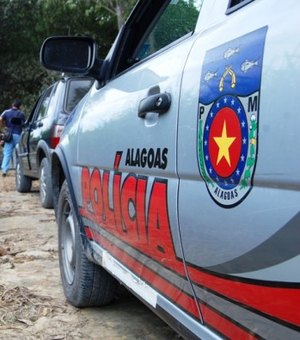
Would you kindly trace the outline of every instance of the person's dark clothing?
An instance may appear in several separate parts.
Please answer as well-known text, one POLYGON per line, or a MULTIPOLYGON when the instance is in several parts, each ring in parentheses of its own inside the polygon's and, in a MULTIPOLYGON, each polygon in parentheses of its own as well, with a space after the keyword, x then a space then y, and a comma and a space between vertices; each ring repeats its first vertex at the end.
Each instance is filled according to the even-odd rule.
POLYGON ((2 172, 2 176, 5 177, 10 167, 10 161, 14 150, 16 146, 19 141, 22 130, 23 125, 26 119, 24 113, 19 110, 19 104, 5 111, 1 115, 1 119, 4 123, 5 127, 12 131, 12 140, 4 143, 3 154, 3 158, 1 166, 2 172))
POLYGON ((11 133, 20 135, 22 131, 22 126, 25 122, 26 118, 23 112, 18 109, 14 107, 11 108, 3 112, 1 116, 3 119, 6 127, 13 131, 11 133), (15 124, 12 122, 12 118, 19 118, 21 124, 15 124))

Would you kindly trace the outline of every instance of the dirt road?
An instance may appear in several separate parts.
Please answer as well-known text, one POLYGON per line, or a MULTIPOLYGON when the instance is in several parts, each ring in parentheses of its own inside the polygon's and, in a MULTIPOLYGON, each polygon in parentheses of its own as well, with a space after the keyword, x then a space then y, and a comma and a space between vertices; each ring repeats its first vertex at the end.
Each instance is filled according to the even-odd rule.
POLYGON ((179 339, 179 337, 164 323, 134 297, 128 293, 121 293, 114 303, 103 308, 85 309, 77 309, 69 305, 65 300, 60 282, 58 264, 57 241, 57 229, 53 210, 47 210, 40 207, 37 185, 31 193, 23 194, 15 192, 14 172, 11 171, 6 178, 0 178, 0 339, 51 339, 56 340, 69 339, 179 339))

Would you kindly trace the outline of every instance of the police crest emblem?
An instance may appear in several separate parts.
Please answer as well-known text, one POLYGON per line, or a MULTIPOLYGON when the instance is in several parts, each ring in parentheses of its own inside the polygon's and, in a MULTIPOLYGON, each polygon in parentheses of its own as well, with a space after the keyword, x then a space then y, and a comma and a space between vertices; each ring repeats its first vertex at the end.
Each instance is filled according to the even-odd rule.
POLYGON ((198 131, 198 162, 200 173, 213 200, 219 205, 226 208, 234 207, 243 201, 252 188, 257 156, 258 140, 260 89, 264 48, 267 26, 257 30, 212 49, 206 53, 202 69, 199 100, 198 131))

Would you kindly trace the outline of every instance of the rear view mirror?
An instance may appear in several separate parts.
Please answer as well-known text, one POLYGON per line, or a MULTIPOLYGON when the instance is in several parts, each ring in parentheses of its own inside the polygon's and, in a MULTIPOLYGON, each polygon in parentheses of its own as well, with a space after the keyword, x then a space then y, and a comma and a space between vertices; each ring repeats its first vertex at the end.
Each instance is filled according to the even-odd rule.
POLYGON ((47 69, 61 72, 81 74, 88 74, 89 70, 93 67, 96 59, 96 45, 93 39, 85 37, 79 37, 59 36, 57 37, 51 37, 45 40, 41 48, 40 57, 42 65, 47 69))

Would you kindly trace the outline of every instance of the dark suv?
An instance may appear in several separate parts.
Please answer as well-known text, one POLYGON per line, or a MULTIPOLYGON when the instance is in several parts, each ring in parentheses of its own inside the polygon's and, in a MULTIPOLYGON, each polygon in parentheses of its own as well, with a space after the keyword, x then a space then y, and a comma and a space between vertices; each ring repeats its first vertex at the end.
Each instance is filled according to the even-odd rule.
POLYGON ((52 152, 58 143, 66 121, 74 108, 77 104, 88 91, 93 83, 92 78, 78 77, 63 78, 56 82, 45 90, 37 101, 26 123, 17 146, 16 186, 17 192, 27 192, 31 190, 32 180, 40 179, 40 195, 41 205, 46 208, 53 208, 53 203, 52 184, 50 172, 50 165, 52 152))

